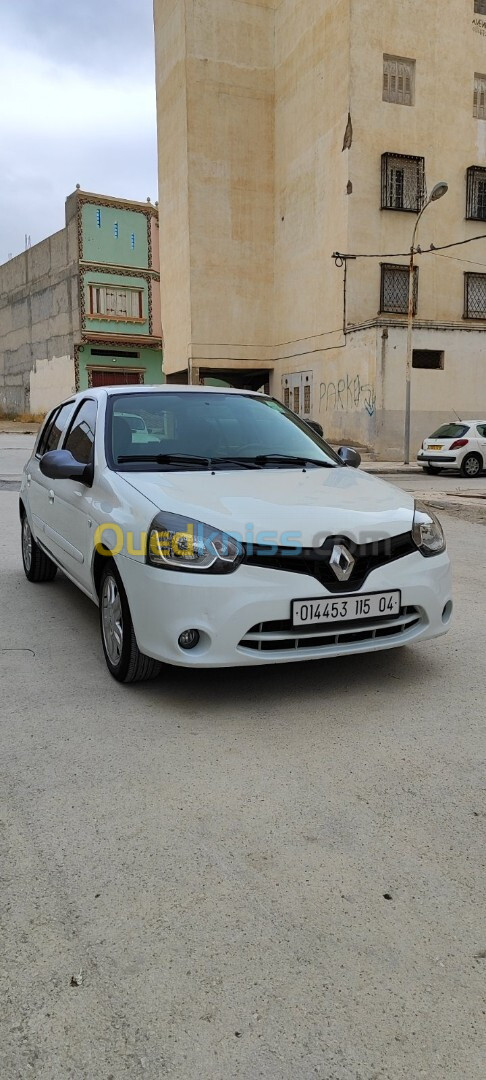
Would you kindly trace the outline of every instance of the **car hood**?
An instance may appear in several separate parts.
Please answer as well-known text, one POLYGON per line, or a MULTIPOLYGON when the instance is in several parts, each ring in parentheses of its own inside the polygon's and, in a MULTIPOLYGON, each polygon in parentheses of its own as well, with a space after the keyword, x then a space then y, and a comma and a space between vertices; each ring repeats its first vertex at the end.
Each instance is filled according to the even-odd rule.
POLYGON ((202 522, 243 539, 260 538, 260 543, 278 543, 284 546, 295 543, 295 533, 303 546, 314 546, 316 542, 323 542, 326 536, 344 536, 359 544, 411 531, 415 503, 411 496, 390 484, 359 470, 346 467, 332 468, 240 470, 216 471, 125 473, 120 475, 129 485, 148 499, 156 508, 202 522))

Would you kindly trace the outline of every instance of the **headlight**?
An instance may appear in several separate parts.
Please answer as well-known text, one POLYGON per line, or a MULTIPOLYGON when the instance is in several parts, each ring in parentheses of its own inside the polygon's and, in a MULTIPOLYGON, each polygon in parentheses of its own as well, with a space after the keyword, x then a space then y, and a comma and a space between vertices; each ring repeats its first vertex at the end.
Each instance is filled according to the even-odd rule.
POLYGON ((425 557, 437 555, 443 552, 446 547, 446 543, 442 527, 438 519, 426 506, 419 502, 415 502, 415 509, 412 533, 414 541, 421 552, 425 557))
POLYGON ((242 548, 234 538, 204 523, 181 516, 162 512, 153 521, 149 531, 147 546, 147 562, 154 566, 179 571, 204 571, 214 574, 232 573, 241 561, 243 554, 242 548))

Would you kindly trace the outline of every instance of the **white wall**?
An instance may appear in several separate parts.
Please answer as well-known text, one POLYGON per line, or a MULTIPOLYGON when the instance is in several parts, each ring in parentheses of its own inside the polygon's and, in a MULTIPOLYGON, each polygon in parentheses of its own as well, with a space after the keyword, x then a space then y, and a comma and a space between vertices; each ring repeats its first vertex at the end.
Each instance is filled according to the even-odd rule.
POLYGON ((38 361, 30 375, 30 412, 35 413, 47 412, 66 397, 75 392, 75 371, 73 358, 67 355, 38 361))

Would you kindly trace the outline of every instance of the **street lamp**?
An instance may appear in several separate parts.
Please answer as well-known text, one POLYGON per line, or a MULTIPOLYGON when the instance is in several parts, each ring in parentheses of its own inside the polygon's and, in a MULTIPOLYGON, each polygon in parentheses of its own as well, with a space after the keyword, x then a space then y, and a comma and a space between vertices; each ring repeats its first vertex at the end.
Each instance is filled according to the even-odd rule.
POLYGON ((418 226, 422 216, 427 207, 447 193, 448 185, 445 181, 441 181, 434 185, 429 197, 422 208, 416 220, 412 237, 412 243, 410 251, 408 298, 407 343, 406 366, 406 393, 405 416, 404 463, 409 465, 410 453, 411 400, 412 343, 414 304, 414 250, 418 226))

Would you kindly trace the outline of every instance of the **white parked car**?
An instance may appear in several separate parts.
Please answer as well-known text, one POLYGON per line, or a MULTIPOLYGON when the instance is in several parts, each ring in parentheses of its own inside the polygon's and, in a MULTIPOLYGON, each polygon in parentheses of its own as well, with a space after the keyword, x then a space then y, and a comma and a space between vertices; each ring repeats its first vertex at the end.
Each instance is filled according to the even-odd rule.
POLYGON ((380 650, 438 636, 448 631, 452 610, 451 573, 442 529, 436 518, 402 491, 357 469, 359 454, 345 447, 337 455, 311 428, 272 397, 228 389, 170 385, 161 387, 96 388, 78 394, 55 408, 45 422, 24 471, 20 495, 23 564, 29 581, 52 581, 58 567, 99 606, 102 645, 109 670, 118 681, 130 682, 155 676, 163 662, 194 667, 252 665, 314 659, 380 650), (137 443, 127 415, 141 416, 148 430, 159 434, 157 444, 137 443))
POLYGON ((486 466, 486 419, 453 422, 442 425, 428 438, 423 441, 422 447, 417 456, 418 463, 433 473, 442 469, 460 471, 461 475, 471 478, 478 476, 486 466))

